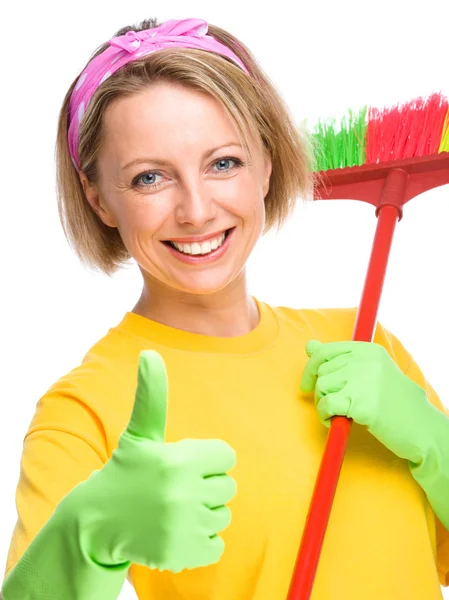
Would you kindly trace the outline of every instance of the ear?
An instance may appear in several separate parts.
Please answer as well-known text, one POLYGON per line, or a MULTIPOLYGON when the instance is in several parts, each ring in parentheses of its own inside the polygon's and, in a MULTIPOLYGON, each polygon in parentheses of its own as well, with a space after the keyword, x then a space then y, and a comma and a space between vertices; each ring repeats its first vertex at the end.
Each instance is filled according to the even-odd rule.
POLYGON ((85 196, 93 210, 104 223, 110 227, 116 228, 118 225, 111 210, 103 200, 97 185, 90 182, 84 172, 80 171, 79 175, 85 196))
POLYGON ((268 151, 264 149, 264 175, 263 194, 264 198, 265 198, 269 190, 270 178, 272 170, 272 164, 271 157, 268 151))

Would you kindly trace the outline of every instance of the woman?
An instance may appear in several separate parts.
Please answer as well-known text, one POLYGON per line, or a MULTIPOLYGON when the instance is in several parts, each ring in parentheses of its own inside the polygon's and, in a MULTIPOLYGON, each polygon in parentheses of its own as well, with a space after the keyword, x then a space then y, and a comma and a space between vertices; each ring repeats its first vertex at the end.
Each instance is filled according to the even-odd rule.
POLYGON ((132 256, 143 275, 143 291, 135 307, 88 351, 82 363, 54 384, 42 397, 25 438, 17 496, 18 519, 11 544, 3 590, 4 599, 116 599, 127 574, 139 598, 277 600, 286 596, 331 417, 340 413, 355 419, 314 587, 315 600, 394 598, 412 600, 441 598, 440 584, 449 584, 449 513, 447 502, 449 459, 449 418, 434 391, 401 343, 379 324, 373 344, 349 342, 356 314, 354 309, 312 310, 270 306, 249 295, 244 266, 260 235, 285 221, 297 199, 310 191, 311 160, 306 139, 296 129, 285 105, 246 47, 227 32, 196 18, 158 23, 151 19, 135 29, 125 28, 99 50, 69 89, 62 108, 58 130, 57 157, 60 214, 65 231, 82 261, 110 275, 132 256))

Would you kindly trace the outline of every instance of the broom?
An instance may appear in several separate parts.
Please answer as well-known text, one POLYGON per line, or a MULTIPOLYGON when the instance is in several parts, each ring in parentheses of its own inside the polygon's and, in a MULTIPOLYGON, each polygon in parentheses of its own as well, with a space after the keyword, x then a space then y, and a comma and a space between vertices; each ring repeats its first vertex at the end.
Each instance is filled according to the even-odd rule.
MULTIPOLYGON (((449 101, 441 94, 433 93, 427 99, 419 98, 388 109, 364 108, 343 118, 338 126, 335 120, 320 121, 313 134, 317 150, 316 159, 314 200, 327 199, 352 199, 367 202, 376 207, 375 213, 378 220, 360 303, 358 308, 352 340, 372 342, 387 265, 396 223, 401 220, 405 203, 427 190, 449 183, 449 101)), ((332 418, 325 449, 316 481, 288 594, 288 600, 306 600, 310 598, 324 538, 353 420, 342 416, 332 418)))

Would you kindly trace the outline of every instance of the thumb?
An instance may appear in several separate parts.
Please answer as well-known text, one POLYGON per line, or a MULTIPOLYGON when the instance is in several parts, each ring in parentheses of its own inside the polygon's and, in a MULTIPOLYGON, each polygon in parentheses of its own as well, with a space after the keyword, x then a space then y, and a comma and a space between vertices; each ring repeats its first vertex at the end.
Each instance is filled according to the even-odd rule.
POLYGON ((306 352, 310 360, 307 363, 304 369, 300 385, 300 391, 307 393, 311 393, 315 388, 317 377, 317 371, 319 364, 318 356, 314 358, 311 358, 316 351, 322 346, 322 343, 317 340, 312 339, 307 342, 306 347, 306 352))
POLYGON ((168 381, 164 362, 161 355, 154 351, 148 350, 140 352, 138 374, 138 381, 133 410, 128 426, 127 431, 135 436, 149 439, 158 442, 164 442, 165 436, 167 405, 167 395, 168 381))
POLYGON ((320 341, 311 339, 307 342, 306 347, 306 352, 309 358, 313 355, 312 354, 323 344, 320 341))

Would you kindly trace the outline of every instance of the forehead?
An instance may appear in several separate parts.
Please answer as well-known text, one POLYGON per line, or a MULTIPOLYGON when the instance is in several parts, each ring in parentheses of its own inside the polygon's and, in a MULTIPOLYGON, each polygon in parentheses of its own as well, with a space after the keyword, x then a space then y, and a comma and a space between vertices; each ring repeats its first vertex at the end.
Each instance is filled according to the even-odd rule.
POLYGON ((128 139, 138 143, 140 139, 156 143, 161 147, 182 141, 186 145, 202 143, 209 144, 224 137, 239 140, 238 129, 221 104, 213 97, 205 93, 170 84, 159 84, 127 97, 122 97, 112 102, 107 108, 104 115, 105 135, 109 141, 128 139))

